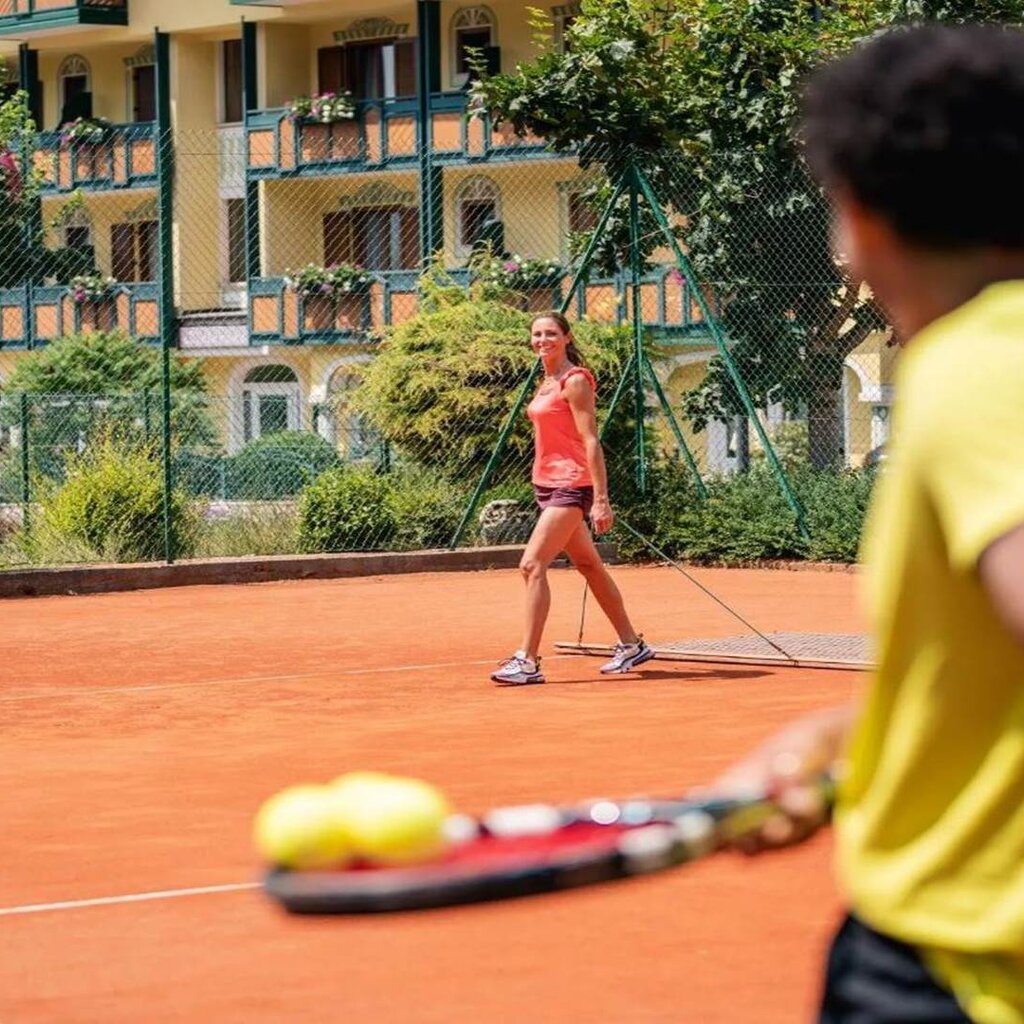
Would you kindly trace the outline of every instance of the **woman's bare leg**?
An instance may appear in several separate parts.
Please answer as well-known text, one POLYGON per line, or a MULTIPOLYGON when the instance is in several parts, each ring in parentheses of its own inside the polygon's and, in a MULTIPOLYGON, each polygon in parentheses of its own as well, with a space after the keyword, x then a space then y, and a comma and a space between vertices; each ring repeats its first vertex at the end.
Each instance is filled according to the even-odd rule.
POLYGON ((543 510, 532 533, 520 563, 520 567, 526 586, 526 620, 524 637, 521 649, 529 658, 536 660, 545 623, 550 607, 550 589, 547 577, 547 571, 551 563, 566 546, 569 539, 582 523, 582 510, 575 507, 550 507, 543 510))
POLYGON ((639 638, 628 616, 621 593, 601 559, 589 529, 582 520, 565 545, 566 554, 586 580, 596 600, 617 633, 621 642, 629 644, 636 643, 639 638))

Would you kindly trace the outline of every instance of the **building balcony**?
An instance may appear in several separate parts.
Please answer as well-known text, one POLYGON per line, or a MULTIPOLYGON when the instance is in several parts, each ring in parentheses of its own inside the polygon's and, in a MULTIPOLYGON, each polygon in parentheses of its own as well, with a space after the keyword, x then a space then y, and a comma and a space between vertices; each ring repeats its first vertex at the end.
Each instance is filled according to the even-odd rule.
MULTIPOLYGON (((339 299, 305 299, 285 285, 284 278, 261 278, 250 281, 247 298, 249 345, 346 344, 367 341, 386 327, 398 325, 416 314, 418 307, 418 273, 413 270, 375 272, 373 285, 365 292, 339 299)), ((692 291, 671 268, 663 267, 642 278, 640 300, 644 328, 666 345, 706 345, 711 339, 692 291)), ((578 289, 569 306, 568 314, 571 319, 587 318, 603 323, 628 324, 632 300, 632 287, 624 274, 613 278, 592 279, 578 289)), ((522 290, 514 300, 524 311, 537 312, 559 307, 572 279, 567 276, 546 286, 522 290)), ((448 272, 456 284, 469 284, 469 272, 464 268, 448 272)))
MULTIPOLYGON (((250 113, 246 127, 246 148, 249 178, 254 179, 296 176, 320 176, 333 173, 374 170, 417 164, 420 142, 416 99, 365 100, 358 104, 355 119, 327 124, 291 121, 285 108, 250 113)), ((551 157, 542 139, 517 137, 505 127, 494 129, 488 117, 467 119, 467 96, 463 93, 434 95, 431 104, 432 152, 437 165, 461 165, 551 157)))
POLYGON ((158 184, 157 163, 157 130, 154 122, 110 125, 101 141, 66 140, 60 131, 40 133, 34 157, 35 166, 42 176, 41 192, 44 196, 69 192, 79 189, 86 191, 106 191, 154 187, 158 184))
POLYGON ((0 0, 0 36, 30 37, 48 31, 56 31, 93 26, 128 26, 128 0, 0 0))
POLYGON ((0 350, 37 348, 64 335, 116 330, 145 343, 160 341, 159 284, 152 282, 118 284, 112 288, 109 297, 80 303, 74 301, 67 285, 45 286, 34 285, 0 289, 0 350))
POLYGON ((249 338, 251 345, 276 344, 342 344, 365 341, 386 326, 404 321, 414 314, 417 308, 417 271, 386 271, 376 273, 369 289, 335 299, 318 296, 307 298, 287 287, 283 278, 262 278, 249 281, 248 298, 249 338))

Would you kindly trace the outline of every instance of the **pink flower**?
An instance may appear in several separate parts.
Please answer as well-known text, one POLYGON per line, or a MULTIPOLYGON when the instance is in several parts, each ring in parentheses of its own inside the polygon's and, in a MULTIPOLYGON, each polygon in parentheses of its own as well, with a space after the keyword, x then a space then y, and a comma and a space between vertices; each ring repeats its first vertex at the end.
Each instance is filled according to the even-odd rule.
POLYGON ((511 273, 517 272, 520 269, 519 264, 513 261, 507 261, 503 264, 503 268, 506 272, 511 273))

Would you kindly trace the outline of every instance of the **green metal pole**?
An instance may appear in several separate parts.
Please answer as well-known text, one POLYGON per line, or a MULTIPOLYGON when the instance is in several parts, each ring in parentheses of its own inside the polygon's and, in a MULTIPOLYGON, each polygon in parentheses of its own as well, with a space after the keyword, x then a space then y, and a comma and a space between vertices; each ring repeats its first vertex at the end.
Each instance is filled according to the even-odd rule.
POLYGON ((19 421, 20 419, 21 449, 22 528, 27 533, 31 528, 31 485, 30 462, 30 429, 29 396, 23 392, 20 396, 19 421))
POLYGON ((610 427, 614 413, 630 379, 635 359, 635 353, 631 353, 623 370, 609 406, 603 423, 599 433, 599 439, 603 441, 610 427))
POLYGON ((160 292, 159 305, 161 344, 162 437, 161 454, 163 473, 163 515, 164 555, 167 563, 172 563, 176 557, 172 519, 172 497, 173 491, 170 370, 175 328, 174 317, 173 242, 173 187, 174 161, 171 126, 169 35, 156 30, 154 37, 156 61, 157 109, 157 143, 159 260, 160 292))
POLYGON ((645 354, 644 359, 644 366, 663 412, 675 437, 679 449, 692 473, 699 496, 703 499, 708 498, 708 492, 693 454, 686 442, 677 421, 652 364, 645 354))
POLYGON ((631 166, 629 203, 630 211, 630 262, 632 293, 633 349, 634 405, 636 448, 637 460, 636 477, 640 494, 647 494, 645 419, 645 398, 643 389, 642 372, 644 355, 641 292, 641 267, 638 190, 635 167, 631 166))
MULTIPOLYGON (((515 423, 527 401, 530 389, 540 370, 541 364, 538 359, 532 367, 513 408, 501 431, 497 443, 476 487, 460 522, 449 544, 449 549, 454 549, 461 540, 483 492, 486 488, 499 462, 515 423)), ((619 198, 624 192, 627 182, 625 176, 617 184, 585 251, 571 285, 567 291, 559 308, 563 314, 568 310, 573 296, 588 270, 598 243, 603 235, 619 198)))
POLYGON ((690 263, 682 251, 673 233, 663 210, 646 177, 641 170, 636 169, 637 180, 667 242, 673 251, 679 270, 686 278, 721 358, 740 397, 746 414, 753 422, 760 441, 786 500, 796 517, 798 528, 803 539, 809 539, 810 535, 804 510, 792 487, 758 416, 749 393, 728 350, 724 337, 705 297, 690 263))
POLYGON ((504 451, 509 436, 528 399, 531 388, 539 372, 540 364, 539 359, 532 367, 520 391, 512 410, 503 426, 494 450, 488 461, 449 546, 453 549, 457 546, 465 531, 479 501, 480 497, 490 480, 504 451))

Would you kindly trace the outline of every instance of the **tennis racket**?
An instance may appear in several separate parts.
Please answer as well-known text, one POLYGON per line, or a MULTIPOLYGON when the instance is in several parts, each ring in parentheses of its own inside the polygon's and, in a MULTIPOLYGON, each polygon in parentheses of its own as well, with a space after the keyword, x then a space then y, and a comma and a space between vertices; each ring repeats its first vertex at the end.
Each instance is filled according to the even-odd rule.
MULTIPOLYGON (((571 889, 654 873, 710 855, 746 833, 754 831, 780 810, 776 802, 762 795, 747 799, 595 801, 571 808, 537 805, 497 808, 476 819, 456 814, 444 826, 451 845, 441 860, 404 867, 359 867, 334 870, 273 870, 265 877, 265 892, 291 912, 302 914, 362 914, 426 909, 521 897, 571 889)), ((817 784, 824 807, 832 806, 832 781, 824 777, 817 784)))

